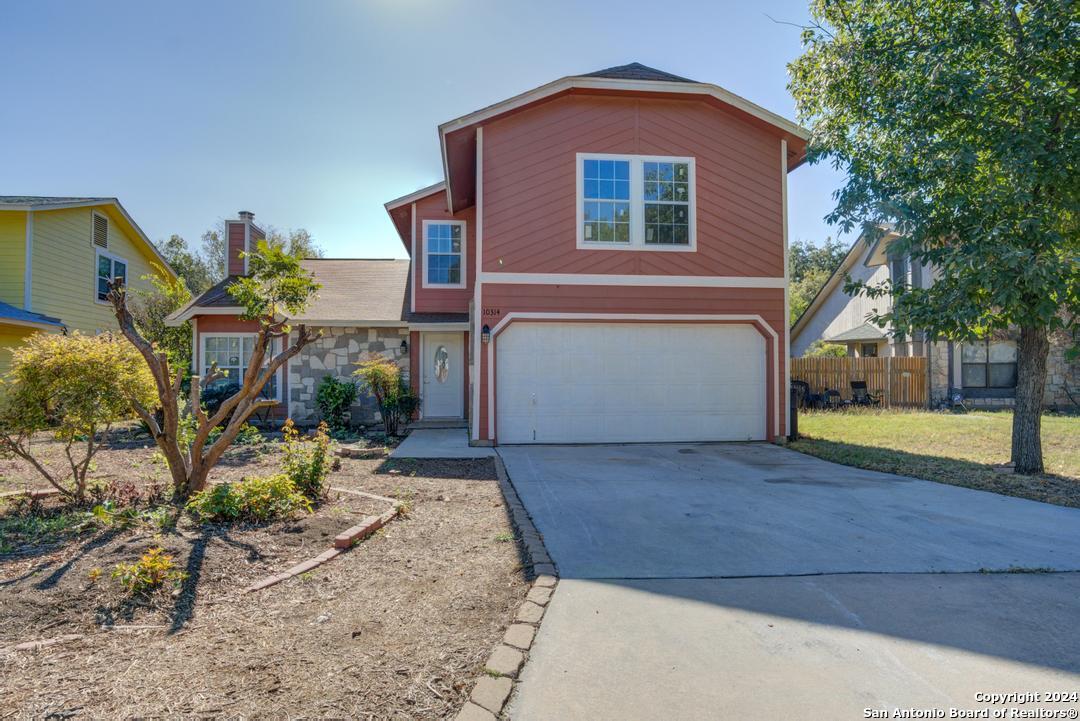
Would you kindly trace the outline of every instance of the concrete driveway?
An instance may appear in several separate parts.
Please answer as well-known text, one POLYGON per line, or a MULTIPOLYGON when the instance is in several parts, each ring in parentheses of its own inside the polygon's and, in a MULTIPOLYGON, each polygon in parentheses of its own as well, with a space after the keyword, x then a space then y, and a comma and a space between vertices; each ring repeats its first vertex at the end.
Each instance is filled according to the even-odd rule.
POLYGON ((1080 689, 1080 574, 1029 571, 1080 571, 1080 511, 836 465, 763 443, 640 446, 500 447, 510 477, 559 567, 561 578, 509 711, 514 719, 759 718, 864 718, 866 708, 985 708, 973 696, 979 691, 1035 691, 1059 685, 1080 689))

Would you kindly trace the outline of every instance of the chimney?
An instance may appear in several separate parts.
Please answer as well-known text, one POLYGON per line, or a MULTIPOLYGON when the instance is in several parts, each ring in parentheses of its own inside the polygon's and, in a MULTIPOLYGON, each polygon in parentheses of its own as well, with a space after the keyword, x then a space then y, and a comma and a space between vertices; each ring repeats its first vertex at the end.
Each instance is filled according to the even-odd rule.
POLYGON ((253 224, 254 213, 243 210, 238 212, 238 220, 226 220, 227 264, 227 274, 231 276, 236 275, 245 275, 247 271, 247 261, 241 254, 253 251, 258 241, 265 238, 264 232, 253 224))

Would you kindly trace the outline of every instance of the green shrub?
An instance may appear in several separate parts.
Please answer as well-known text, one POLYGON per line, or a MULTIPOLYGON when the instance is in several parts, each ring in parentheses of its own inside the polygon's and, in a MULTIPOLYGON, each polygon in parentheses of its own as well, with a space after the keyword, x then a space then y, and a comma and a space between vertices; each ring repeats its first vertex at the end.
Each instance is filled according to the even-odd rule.
POLYGON ((139 560, 132 564, 120 563, 116 564, 111 575, 130 595, 147 595, 168 581, 177 586, 186 578, 187 574, 175 568, 174 559, 159 546, 147 550, 139 560))
POLYGON ((334 432, 339 432, 347 428, 346 416, 357 395, 357 386, 353 381, 339 379, 333 376, 324 376, 320 382, 316 395, 316 403, 324 420, 334 432))
POLYGON ((318 501, 327 491, 326 479, 330 471, 330 439, 326 422, 320 423, 314 437, 310 440, 302 437, 290 418, 283 427, 284 445, 284 458, 282 462, 282 471, 293 483, 298 491, 313 501, 318 501))
POLYGON ((360 378, 362 387, 373 394, 379 407, 386 433, 391 436, 398 435, 399 428, 410 420, 419 406, 419 398, 411 390, 405 381, 397 364, 383 356, 374 356, 358 364, 354 375, 360 378))
POLYGON ((285 473, 261 477, 252 476, 235 483, 223 483, 198 492, 191 497, 185 508, 204 521, 243 521, 259 523, 289 516, 299 510, 311 512, 312 504, 285 473))
POLYGON ((239 433, 234 441, 234 445, 248 446, 261 444, 265 440, 262 434, 257 427, 246 423, 241 426, 239 433))

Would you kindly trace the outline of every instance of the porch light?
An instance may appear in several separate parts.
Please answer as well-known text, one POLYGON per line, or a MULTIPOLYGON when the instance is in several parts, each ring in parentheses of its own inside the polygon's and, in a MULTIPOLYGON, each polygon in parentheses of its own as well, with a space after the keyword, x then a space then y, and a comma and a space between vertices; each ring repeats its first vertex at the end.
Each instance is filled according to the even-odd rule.
POLYGON ((401 340, 400 349, 403 354, 404 354, 408 352, 408 344, 406 339, 401 340))
POLYGON ((486 344, 490 342, 491 338, 491 334, 489 326, 485 324, 482 328, 481 339, 482 343, 486 344))

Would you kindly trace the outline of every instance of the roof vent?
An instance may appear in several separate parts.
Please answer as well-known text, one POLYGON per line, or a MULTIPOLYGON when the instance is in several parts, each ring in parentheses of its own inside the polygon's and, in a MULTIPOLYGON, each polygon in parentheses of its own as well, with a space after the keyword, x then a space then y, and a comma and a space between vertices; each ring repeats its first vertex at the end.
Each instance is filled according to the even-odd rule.
POLYGON ((103 248, 108 248, 108 221, 106 217, 94 213, 93 216, 93 241, 94 245, 103 248))

